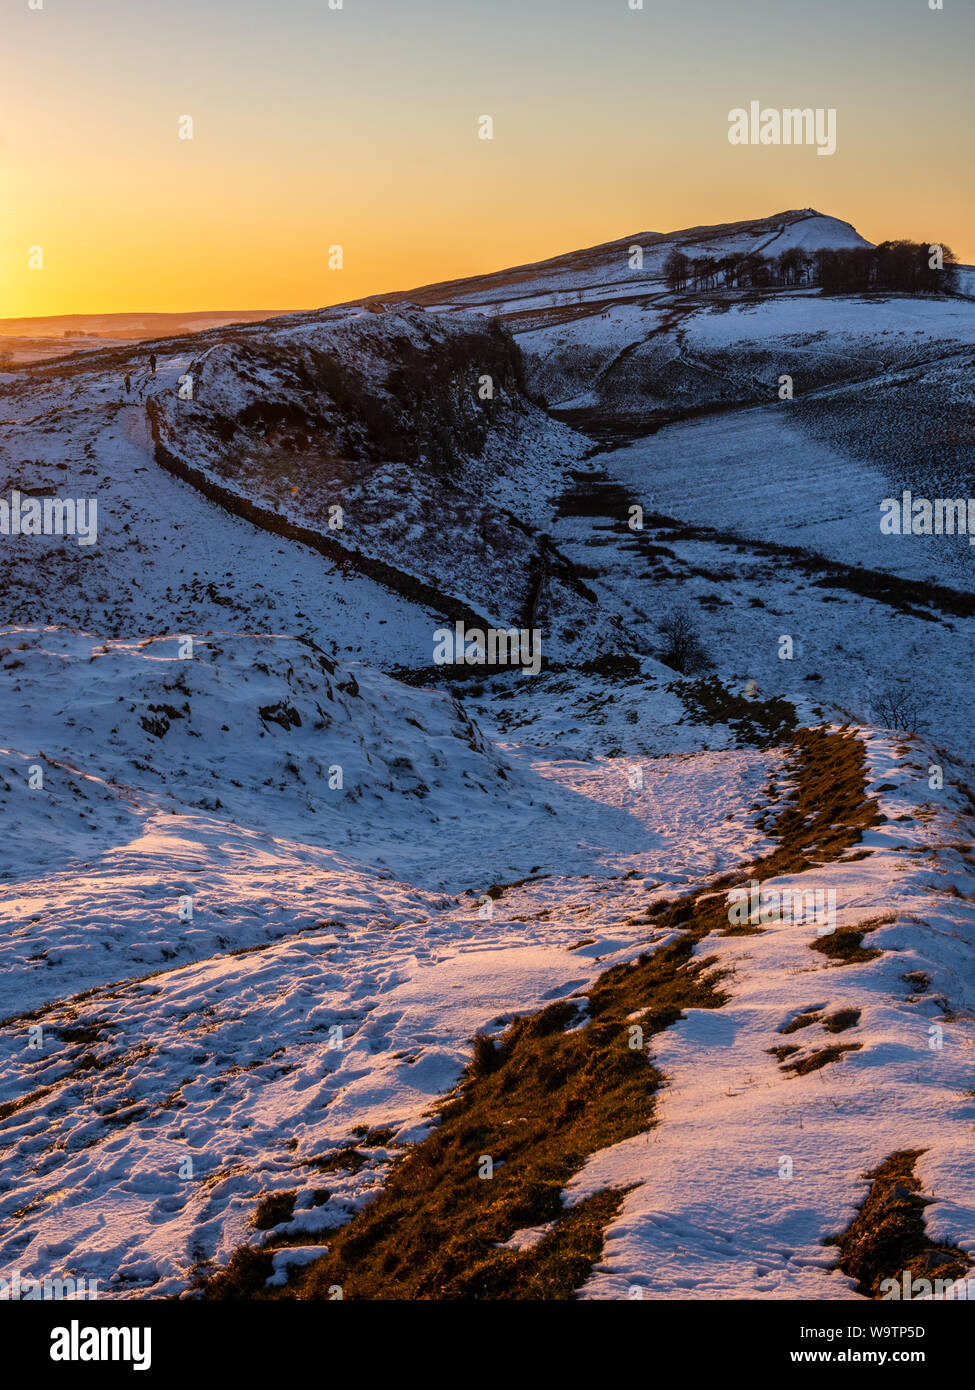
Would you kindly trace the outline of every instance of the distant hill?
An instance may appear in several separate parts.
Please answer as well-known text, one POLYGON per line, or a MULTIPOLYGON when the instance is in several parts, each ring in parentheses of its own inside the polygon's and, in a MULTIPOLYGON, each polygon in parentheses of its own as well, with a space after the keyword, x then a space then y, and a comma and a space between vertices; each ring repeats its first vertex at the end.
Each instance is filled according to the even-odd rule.
POLYGON ((163 313, 141 312, 106 314, 78 314, 0 319, 0 337, 62 338, 67 334, 116 340, 143 339, 195 332, 232 323, 258 321, 272 317, 281 311, 275 310, 224 310, 163 313))
POLYGON ((586 298, 598 298, 601 290, 618 299, 623 289, 628 297, 662 288, 664 262, 675 248, 692 257, 761 254, 774 256, 795 247, 811 254, 819 250, 872 246, 848 223, 810 209, 786 211, 766 218, 690 228, 664 233, 646 231, 548 259, 479 276, 433 284, 399 294, 373 297, 392 303, 406 299, 429 308, 445 304, 469 307, 491 304, 506 315, 535 307, 531 302, 536 295, 585 292, 586 298), (632 265, 631 248, 642 248, 642 265, 632 265))
POLYGON ((242 310, 238 311, 201 311, 181 313, 133 313, 49 316, 0 319, 0 366, 20 365, 98 349, 121 343, 171 337, 195 333, 227 325, 260 321, 273 317, 277 311, 242 310))

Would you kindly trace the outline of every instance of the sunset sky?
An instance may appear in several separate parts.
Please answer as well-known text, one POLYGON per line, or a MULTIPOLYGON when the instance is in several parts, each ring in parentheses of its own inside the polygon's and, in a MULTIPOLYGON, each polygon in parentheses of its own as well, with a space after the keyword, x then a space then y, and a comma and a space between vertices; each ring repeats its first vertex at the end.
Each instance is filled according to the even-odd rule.
POLYGON ((958 0, 933 13, 925 0, 673 0, 645 0, 642 12, 622 0, 346 0, 339 11, 318 0, 48 0, 39 11, 11 0, 0 22, 0 317, 149 310, 306 308, 533 260, 617 237, 813 207, 852 222, 870 240, 902 236, 945 241, 963 261, 975 261, 973 190, 975 8, 958 0), (731 147, 728 112, 756 98, 765 106, 836 107, 838 151, 830 158, 807 147, 731 147), (477 139, 478 116, 494 117, 494 141, 477 139), (344 270, 326 267, 331 244, 343 246, 344 270), (192 115, 194 139, 178 139, 178 121, 192 115), (43 270, 27 268, 31 246, 43 247, 43 270))

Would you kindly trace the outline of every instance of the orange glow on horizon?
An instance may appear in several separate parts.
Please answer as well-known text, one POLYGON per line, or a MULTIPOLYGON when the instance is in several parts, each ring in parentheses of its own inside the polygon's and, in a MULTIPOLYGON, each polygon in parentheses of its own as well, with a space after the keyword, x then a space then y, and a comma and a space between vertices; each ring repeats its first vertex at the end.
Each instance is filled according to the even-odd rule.
POLYGON ((966 42, 972 16, 911 12, 878 27, 837 0, 825 0, 822 22, 809 26, 804 6, 786 7, 770 21, 764 0, 686 0, 702 22, 693 28, 684 7, 649 2, 642 13, 575 0, 500 0, 487 8, 454 0, 358 0, 333 13, 321 0, 291 0, 283 7, 170 0, 163 28, 125 0, 94 0, 76 10, 15 10, 6 18, 0 73, 6 99, 0 158, 5 214, 0 224, 0 318, 74 314, 306 309, 500 269, 640 233, 761 217, 803 206, 846 220, 871 241, 902 237, 946 242, 963 263, 975 261, 975 192, 960 172, 970 167, 973 126, 966 42), (838 108, 838 152, 822 159, 810 148, 735 148, 727 140, 727 113, 756 94, 771 106, 821 102, 838 108), (476 137, 481 112, 493 114, 494 140, 476 137), (343 247, 344 270, 328 270, 328 247, 343 247), (183 113, 192 113, 192 138, 179 138, 183 113), (40 248, 44 268, 30 269, 31 248, 40 248))

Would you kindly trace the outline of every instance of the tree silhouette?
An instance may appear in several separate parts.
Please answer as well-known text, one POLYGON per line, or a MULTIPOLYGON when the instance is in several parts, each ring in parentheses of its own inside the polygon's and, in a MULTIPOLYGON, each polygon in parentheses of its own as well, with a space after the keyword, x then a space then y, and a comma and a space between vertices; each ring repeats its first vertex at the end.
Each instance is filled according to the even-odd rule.
POLYGON ((678 293, 686 289, 691 268, 691 264, 688 258, 675 247, 668 256, 664 266, 664 276, 669 288, 678 293))
POLYGON ((708 254, 693 261, 674 247, 664 264, 664 277, 671 291, 685 291, 691 282, 695 291, 706 292, 717 288, 766 289, 779 286, 791 288, 806 284, 816 285, 824 294, 862 294, 870 292, 913 294, 951 293, 956 289, 958 262, 950 248, 941 242, 886 241, 874 247, 824 249, 811 253, 792 247, 775 257, 766 257, 755 251, 739 258, 729 255, 716 259, 708 254))

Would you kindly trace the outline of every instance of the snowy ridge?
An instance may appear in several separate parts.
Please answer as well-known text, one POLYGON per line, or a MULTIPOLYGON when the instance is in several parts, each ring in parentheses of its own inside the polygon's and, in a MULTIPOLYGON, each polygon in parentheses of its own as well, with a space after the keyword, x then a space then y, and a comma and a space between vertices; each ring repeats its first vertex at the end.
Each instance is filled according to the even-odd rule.
POLYGON ((671 419, 677 411, 727 408, 751 402, 775 400, 780 374, 792 374, 798 393, 903 367, 969 346, 974 335, 968 269, 960 267, 956 300, 905 302, 896 298, 822 298, 809 288, 779 289, 771 294, 723 287, 704 293, 671 290, 665 279, 665 264, 675 250, 694 261, 732 262, 754 254, 772 258, 795 251, 808 260, 822 250, 850 250, 871 245, 847 222, 805 208, 754 221, 695 228, 667 234, 643 233, 536 264, 385 298, 383 303, 417 302, 442 314, 480 312, 507 324, 524 352, 528 381, 549 403, 586 427, 593 412, 600 419, 671 419))
POLYGON ((637 294, 662 287, 664 262, 674 247, 692 256, 744 255, 757 252, 777 255, 794 248, 808 251, 862 247, 870 245, 850 224, 810 209, 788 211, 765 219, 697 227, 666 233, 642 232, 562 256, 485 275, 409 291, 400 296, 382 296, 384 302, 394 304, 402 300, 437 308, 486 308, 501 314, 557 306, 563 294, 597 300, 601 291, 624 290, 637 294), (632 266, 630 252, 635 245, 643 250, 643 266, 632 266))
POLYGON ((225 949, 251 947, 316 925, 330 912, 395 923, 447 880, 463 887, 471 815, 495 821, 500 835, 547 799, 548 785, 518 770, 487 744, 457 702, 441 692, 414 690, 362 667, 336 665, 309 644, 289 638, 227 635, 191 638, 192 656, 185 656, 186 636, 104 644, 73 630, 15 630, 0 637, 0 669, 6 674, 8 725, 19 746, 0 755, 0 803, 8 826, 0 869, 0 897, 10 932, 0 940, 0 957, 9 966, 0 985, 0 1017, 91 985, 225 949), (433 846, 436 833, 449 834, 459 846, 451 864, 433 846), (391 866, 406 867, 425 888, 396 887, 391 866), (193 899, 192 919, 179 919, 180 902, 193 899))
POLYGON ((635 1285, 647 1298, 855 1298, 853 1281, 831 1267, 837 1255, 822 1242, 846 1227, 867 1190, 862 1176, 896 1150, 924 1149, 917 1172, 936 1203, 926 1210, 926 1227, 933 1240, 950 1239, 975 1259, 975 1188, 969 1158, 974 1111, 969 1070, 975 1041, 975 991, 969 966, 975 941, 972 840, 975 822, 957 793, 926 794, 933 751, 916 742, 908 748, 863 729, 873 782, 867 790, 879 800, 887 821, 864 834, 865 860, 854 855, 796 878, 768 881, 763 887, 803 887, 802 878, 836 891, 838 928, 874 923, 863 945, 882 954, 867 962, 842 964, 807 949, 818 935, 814 924, 768 923, 759 936, 708 938, 700 950, 731 971, 729 1002, 716 1011, 691 1011, 659 1039, 652 1052, 667 1079, 653 1131, 594 1156, 571 1189, 572 1202, 601 1187, 637 1185, 607 1233, 604 1255, 582 1293, 585 1298, 620 1299, 635 1285), (779 1044, 796 1045, 799 1058, 833 1043, 859 1048, 803 1076, 785 1071, 768 1052, 779 1044), (815 1022, 783 1037, 781 1029, 800 1016, 827 1017, 843 1009, 857 1012, 857 1024, 834 1035, 815 1022))

